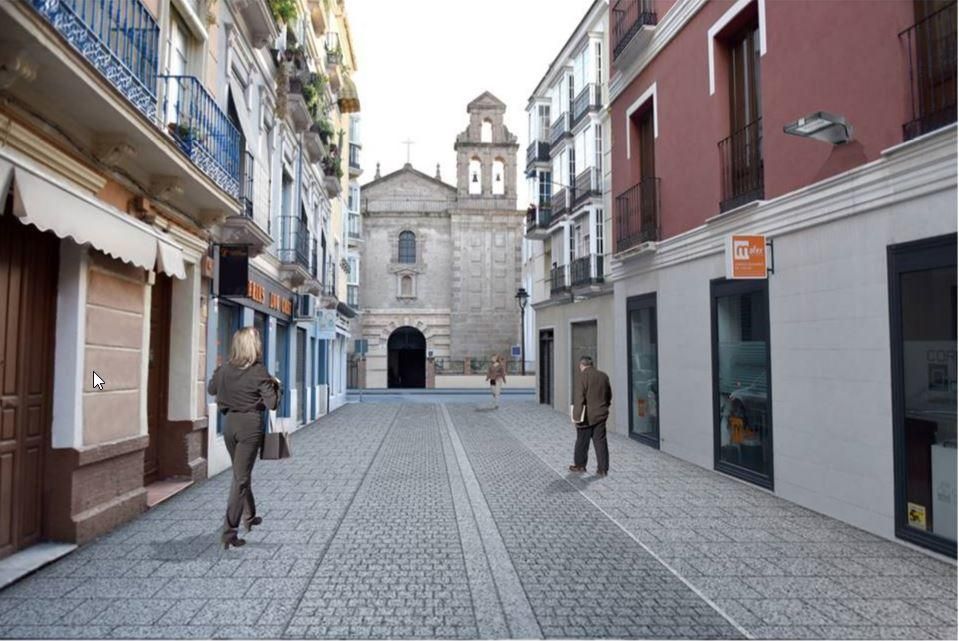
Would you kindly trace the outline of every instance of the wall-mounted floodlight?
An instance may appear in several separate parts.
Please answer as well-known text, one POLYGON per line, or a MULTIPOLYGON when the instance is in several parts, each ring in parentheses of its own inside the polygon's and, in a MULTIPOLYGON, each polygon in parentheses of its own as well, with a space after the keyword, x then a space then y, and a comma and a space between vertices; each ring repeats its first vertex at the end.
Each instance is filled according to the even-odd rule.
POLYGON ((783 131, 787 134, 819 140, 833 144, 843 144, 853 139, 853 128, 843 116, 820 111, 799 119, 783 127, 783 131))

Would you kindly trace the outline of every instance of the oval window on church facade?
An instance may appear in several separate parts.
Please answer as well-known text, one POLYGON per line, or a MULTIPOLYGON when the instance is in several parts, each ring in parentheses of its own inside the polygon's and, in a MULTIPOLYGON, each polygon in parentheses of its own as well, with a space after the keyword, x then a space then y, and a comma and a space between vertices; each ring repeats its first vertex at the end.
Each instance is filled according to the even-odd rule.
POLYGON ((398 252, 398 263, 412 264, 416 262, 416 241, 415 234, 410 231, 404 231, 399 235, 398 252))

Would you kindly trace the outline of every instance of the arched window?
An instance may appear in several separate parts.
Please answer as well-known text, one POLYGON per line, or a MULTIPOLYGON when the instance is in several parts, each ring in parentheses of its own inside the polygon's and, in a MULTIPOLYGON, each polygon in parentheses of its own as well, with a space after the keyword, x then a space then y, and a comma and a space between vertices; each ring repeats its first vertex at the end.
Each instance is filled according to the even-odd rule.
POLYGON ((481 162, 479 158, 475 157, 469 161, 469 175, 468 179, 469 183, 469 188, 468 193, 472 195, 482 194, 482 181, 481 162))
POLYGON ((481 126, 481 143, 492 143, 492 121, 488 120, 484 120, 481 126))
POLYGON ((493 163, 492 192, 495 195, 504 195, 506 191, 505 187, 506 183, 505 166, 505 161, 501 158, 496 158, 493 163))
POLYGON ((412 277, 408 275, 404 275, 401 279, 401 297, 413 297, 413 286, 412 277))
POLYGON ((398 254, 398 262, 411 264, 416 262, 416 243, 415 234, 410 231, 404 231, 399 235, 398 254))

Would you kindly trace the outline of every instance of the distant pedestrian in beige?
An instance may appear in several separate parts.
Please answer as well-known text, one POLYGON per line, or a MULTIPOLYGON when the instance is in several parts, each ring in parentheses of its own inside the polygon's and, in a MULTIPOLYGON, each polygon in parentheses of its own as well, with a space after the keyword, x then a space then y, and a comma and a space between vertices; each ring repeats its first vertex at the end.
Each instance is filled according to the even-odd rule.
POLYGON ((503 384, 506 382, 506 372, 505 365, 502 358, 498 355, 494 354, 491 359, 486 378, 489 383, 493 399, 493 408, 498 408, 503 384))

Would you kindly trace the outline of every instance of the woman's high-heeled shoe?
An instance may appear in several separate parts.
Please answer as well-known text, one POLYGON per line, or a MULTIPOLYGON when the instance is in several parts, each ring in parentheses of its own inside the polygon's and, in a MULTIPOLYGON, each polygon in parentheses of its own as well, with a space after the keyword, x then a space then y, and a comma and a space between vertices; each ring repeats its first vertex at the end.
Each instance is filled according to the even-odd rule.
POLYGON ((226 532, 221 537, 221 542, 223 543, 224 549, 228 549, 231 547, 241 547, 247 542, 243 539, 238 537, 235 530, 226 532))
POLYGON ((250 519, 244 519, 243 524, 246 532, 250 532, 253 526, 259 526, 262 522, 262 517, 256 516, 250 519))

